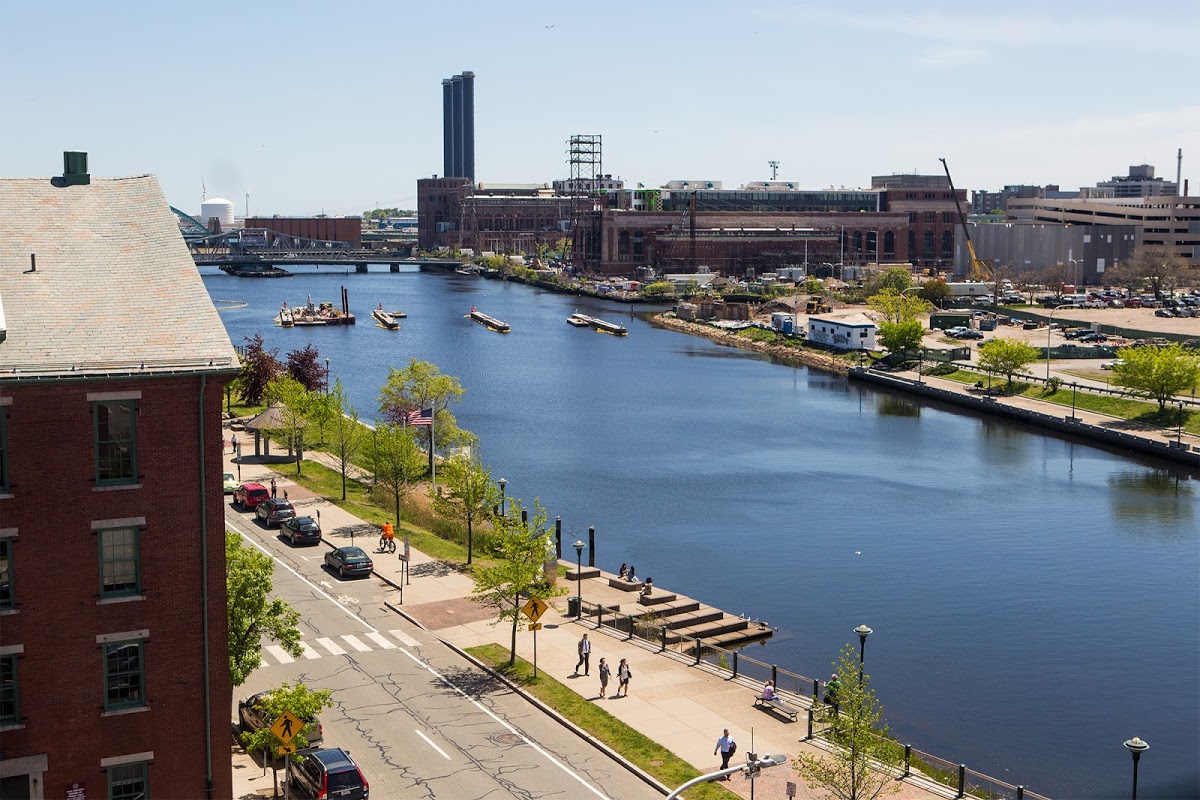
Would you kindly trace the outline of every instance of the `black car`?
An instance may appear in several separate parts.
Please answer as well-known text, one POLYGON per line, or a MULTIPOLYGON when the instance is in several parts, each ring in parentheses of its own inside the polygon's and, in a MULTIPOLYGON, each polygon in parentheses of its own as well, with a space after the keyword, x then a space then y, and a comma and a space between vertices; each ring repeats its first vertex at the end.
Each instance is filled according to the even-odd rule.
POLYGON ((288 795, 292 797, 315 798, 337 798, 341 800, 369 800, 369 784, 359 768, 352 760, 349 753, 339 747, 314 751, 305 754, 301 763, 293 767, 288 795))
POLYGON ((369 575, 373 568, 373 563, 365 551, 358 547, 351 546, 336 548, 327 552, 324 561, 325 565, 336 571, 340 577, 359 575, 369 575))
POLYGON ((1104 342, 1108 340, 1107 335, 1100 333, 1093 332, 1082 335, 1079 339, 1080 342, 1088 343, 1099 342, 1104 342))
POLYGON ((295 509, 291 502, 285 499, 275 498, 269 498, 255 507, 255 517, 263 520, 268 527, 278 527, 282 521, 295 516, 295 509))
POLYGON ((304 544, 319 544, 322 540, 322 532, 320 526, 311 516, 285 518, 281 524, 281 536, 287 537, 291 545, 304 544))
MULTIPOLYGON (((238 722, 240 729, 244 732, 250 732, 269 727, 275 722, 277 715, 269 714, 263 704, 264 698, 271 692, 263 691, 250 696, 238 703, 238 722)), ((323 740, 323 727, 318 718, 304 719, 305 727, 302 733, 309 746, 319 746, 323 740)))

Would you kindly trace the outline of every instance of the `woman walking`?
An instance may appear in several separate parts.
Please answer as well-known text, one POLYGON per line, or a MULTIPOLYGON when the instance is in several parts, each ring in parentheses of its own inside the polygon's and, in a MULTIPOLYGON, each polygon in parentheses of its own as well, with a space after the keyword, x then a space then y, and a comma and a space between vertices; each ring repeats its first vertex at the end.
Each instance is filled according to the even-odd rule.
POLYGON ((629 683, 632 674, 625 658, 622 658, 619 663, 618 670, 619 687, 616 696, 621 697, 627 696, 629 683))
POLYGON ((606 698, 606 689, 611 676, 611 670, 604 657, 602 657, 599 662, 600 693, 599 694, 600 698, 606 698))

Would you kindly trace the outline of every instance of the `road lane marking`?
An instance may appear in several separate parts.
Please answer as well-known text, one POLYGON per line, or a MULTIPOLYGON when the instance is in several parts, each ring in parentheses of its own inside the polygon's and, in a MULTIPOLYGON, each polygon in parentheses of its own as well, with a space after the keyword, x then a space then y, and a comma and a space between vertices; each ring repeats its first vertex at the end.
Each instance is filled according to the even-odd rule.
POLYGON ((384 649, 395 649, 396 645, 379 633, 373 631, 366 634, 366 637, 377 643, 384 649))
POLYGON ((328 638, 322 637, 315 640, 333 655, 342 655, 346 654, 346 651, 328 638))
POLYGON ((419 642, 401 630, 390 630, 389 632, 403 644, 410 647, 419 647, 421 646, 419 642))
POLYGON ((451 760, 449 755, 445 752, 433 742, 423 733, 419 730, 416 730, 417 735, 421 737, 427 743, 447 760, 451 760))
POLYGON ((299 644, 303 652, 304 657, 308 659, 317 659, 321 658, 321 654, 308 645, 306 642, 301 641, 299 644))
POLYGON ((282 664, 293 663, 295 659, 278 645, 268 645, 265 649, 282 664))
POLYGON ((551 763, 559 768, 595 795, 603 800, 609 800, 606 796, 590 784, 581 776, 575 772, 514 727, 509 723, 472 697, 417 656, 403 648, 399 648, 401 652, 440 680, 454 691, 534 749, 551 763))
POLYGON ((371 648, 356 637, 352 635, 342 635, 341 638, 358 652, 367 652, 371 650, 371 648))

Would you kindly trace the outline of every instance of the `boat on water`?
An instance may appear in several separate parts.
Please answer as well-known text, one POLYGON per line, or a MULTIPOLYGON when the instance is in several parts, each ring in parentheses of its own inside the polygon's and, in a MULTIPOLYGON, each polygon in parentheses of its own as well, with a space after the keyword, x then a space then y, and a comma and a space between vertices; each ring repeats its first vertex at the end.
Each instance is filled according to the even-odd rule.
POLYGON ((400 330, 400 324, 396 319, 392 313, 383 310, 381 303, 378 308, 372 311, 372 316, 380 326, 390 330, 400 330))
POLYGON ((294 320, 292 311, 285 303, 275 318, 276 323, 282 327, 294 327, 294 320))
POLYGON ((341 309, 336 308, 332 302, 321 302, 315 305, 310 296, 306 305, 290 308, 285 305, 277 318, 284 327, 303 327, 329 325, 355 325, 355 318, 348 308, 348 296, 346 288, 341 286, 341 309), (292 322, 290 326, 285 324, 282 320, 284 311, 289 312, 292 322))
POLYGON ((624 326, 586 315, 576 312, 567 319, 569 323, 580 327, 587 325, 598 331, 618 336, 624 336, 628 334, 628 330, 624 326))
POLYGON ((490 329, 500 332, 506 333, 510 332, 510 326, 505 322, 478 311, 473 305, 469 314, 470 318, 486 326, 490 329))

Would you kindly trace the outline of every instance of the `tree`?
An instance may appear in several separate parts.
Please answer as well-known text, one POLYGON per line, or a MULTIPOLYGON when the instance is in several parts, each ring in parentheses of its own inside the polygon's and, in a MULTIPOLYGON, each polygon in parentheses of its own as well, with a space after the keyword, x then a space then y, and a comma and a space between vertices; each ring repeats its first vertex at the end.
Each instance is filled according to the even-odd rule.
MULTIPOLYGON (((300 682, 295 685, 285 682, 278 687, 261 696, 260 703, 264 718, 273 721, 287 711, 303 721, 314 720, 320 713, 331 705, 331 690, 312 690, 300 682)), ((283 743, 267 726, 256 730, 243 732, 240 739, 247 752, 262 751, 266 757, 274 754, 283 743)), ((290 743, 301 749, 308 747, 312 726, 309 722, 303 726, 290 743)), ((299 761, 302 757, 293 754, 293 759, 299 761)))
POLYGON ((237 380, 240 397, 244 403, 253 406, 263 405, 267 387, 282 371, 282 366, 277 357, 277 349, 267 350, 260 334, 245 337, 246 343, 242 360, 242 370, 237 380))
POLYGON ((433 409, 435 416, 435 425, 422 428, 421 439, 428 455, 429 471, 433 471, 435 443, 445 447, 454 446, 461 433, 449 406, 460 401, 465 392, 457 377, 441 374, 436 365, 412 357, 408 367, 402 370, 393 368, 379 394, 379 407, 385 421, 391 424, 402 424, 410 411, 433 409))
POLYGON ((640 291, 642 295, 646 297, 665 297, 674 296, 675 292, 674 285, 666 281, 658 281, 643 285, 640 291))
POLYGON ((546 527, 547 515, 545 510, 535 498, 533 519, 527 522, 520 500, 511 499, 509 514, 493 518, 494 540, 499 560, 494 566, 478 570, 471 600, 484 606, 496 609, 498 613, 493 625, 509 619, 512 623, 511 644, 509 667, 515 664, 517 630, 521 614, 520 609, 529 595, 545 599, 565 593, 565 589, 560 590, 550 586, 543 580, 546 561, 554 556, 554 541, 546 527))
POLYGON ((327 369, 320 364, 320 355, 317 349, 310 343, 303 348, 287 352, 286 360, 286 371, 289 376, 294 379, 310 392, 324 392, 327 388, 327 369))
POLYGON ((303 445, 304 433, 309 424, 309 416, 312 405, 312 395, 297 380, 285 375, 277 378, 267 387, 267 399, 272 403, 278 403, 282 406, 279 411, 281 430, 288 439, 289 449, 295 449, 297 475, 301 475, 301 464, 303 460, 303 445))
POLYGON ((1037 272, 1038 281, 1054 294, 1055 299, 1061 299, 1067 286, 1071 283, 1071 264, 1057 263, 1048 265, 1037 272))
POLYGON ((358 414, 354 407, 348 402, 344 388, 338 378, 332 390, 326 397, 326 406, 332 412, 329 423, 329 438, 328 445, 337 463, 341 478, 342 493, 341 500, 346 500, 346 486, 348 469, 361 444, 363 433, 358 414))
POLYGON ((226 532, 226 553, 230 673, 232 686, 237 687, 261 664, 261 638, 266 636, 277 643, 287 652, 298 659, 302 654, 300 644, 301 634, 297 626, 299 614, 280 598, 271 599, 273 563, 269 556, 243 545, 239 534, 226 532))
POLYGON ((396 527, 400 525, 402 500, 414 490, 416 481, 424 475, 426 470, 424 456, 410 434, 410 430, 398 425, 377 422, 367 453, 368 468, 374 473, 375 486, 383 491, 394 503, 396 527))
POLYGON ((1113 365, 1114 382, 1142 393, 1158 402, 1160 412, 1164 411, 1167 402, 1177 395, 1192 389, 1200 388, 1200 357, 1185 350, 1177 343, 1161 349, 1151 345, 1128 348, 1121 352, 1121 360, 1113 365))
POLYGON ((898 293, 902 293, 913 286, 912 276, 908 269, 901 267, 890 267, 869 278, 866 285, 869 294, 875 294, 886 289, 891 289, 898 293))
POLYGON ((1186 263, 1177 255, 1166 247, 1159 245, 1144 245, 1135 249, 1129 259, 1110 270, 1109 279, 1115 274, 1115 280, 1132 290, 1150 290, 1157 299, 1181 284, 1187 273, 1186 263))
POLYGON ((870 676, 860 672, 860 662, 852 644, 846 644, 834 665, 840 686, 837 692, 837 711, 830 705, 817 705, 817 717, 832 725, 831 741, 835 746, 831 751, 818 754, 803 753, 797 756, 795 766, 797 772, 809 785, 824 789, 829 797, 841 800, 873 800, 885 794, 898 792, 901 786, 895 779, 895 770, 902 762, 901 747, 887 739, 888 726, 881 722, 883 710, 870 683, 870 676))
POLYGON ((922 286, 918 294, 923 299, 939 308, 943 308, 943 303, 952 296, 952 292, 946 282, 942 279, 938 279, 926 281, 922 286))
POLYGON ((491 472, 476 459, 457 456, 443 462, 441 469, 442 491, 431 493, 434 510, 440 515, 465 521, 467 529, 467 564, 471 564, 473 557, 473 528, 476 521, 483 518, 497 502, 498 493, 491 479, 491 472))
POLYGON ((1013 374, 1039 358, 1040 350, 1020 340, 997 338, 983 343, 979 349, 979 366, 987 372, 1006 375, 1007 385, 1011 387, 1013 374))
POLYGON ((874 310, 882 313, 887 321, 896 323, 914 320, 931 310, 930 304, 924 299, 908 294, 902 294, 894 289, 885 289, 869 297, 866 303, 874 310))
POLYGON ((902 322, 884 322, 879 327, 879 340, 888 350, 894 353, 905 353, 922 347, 925 328, 919 320, 909 320, 902 322))

